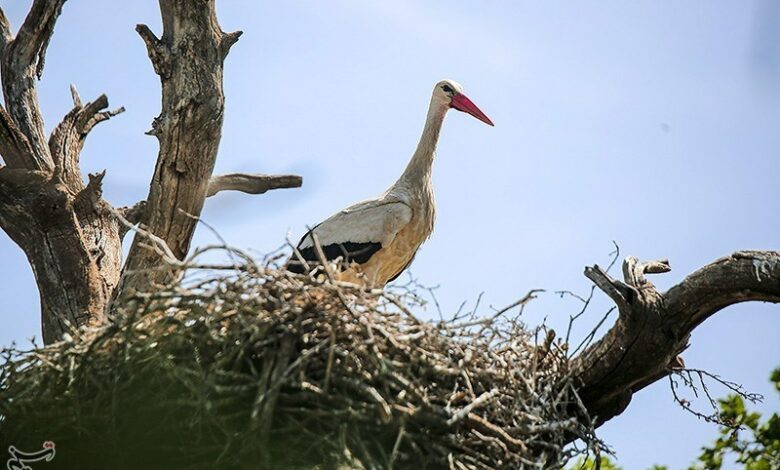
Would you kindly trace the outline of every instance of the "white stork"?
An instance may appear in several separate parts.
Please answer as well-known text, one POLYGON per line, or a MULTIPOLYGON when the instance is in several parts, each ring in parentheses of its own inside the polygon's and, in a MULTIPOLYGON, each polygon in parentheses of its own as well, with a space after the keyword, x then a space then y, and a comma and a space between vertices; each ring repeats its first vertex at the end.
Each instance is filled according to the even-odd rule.
POLYGON ((402 175, 395 183, 377 198, 357 203, 339 212, 317 225, 303 236, 297 247, 297 251, 288 262, 287 269, 297 273, 305 273, 307 264, 312 269, 320 258, 315 247, 315 240, 319 243, 322 253, 327 260, 341 259, 341 270, 337 275, 340 280, 373 287, 381 287, 398 277, 412 261, 419 247, 432 233, 435 215, 435 205, 431 177, 432 164, 440 131, 447 111, 451 108, 467 113, 492 126, 492 122, 463 92, 461 85, 451 80, 444 80, 436 84, 431 99, 423 132, 416 150, 402 175))

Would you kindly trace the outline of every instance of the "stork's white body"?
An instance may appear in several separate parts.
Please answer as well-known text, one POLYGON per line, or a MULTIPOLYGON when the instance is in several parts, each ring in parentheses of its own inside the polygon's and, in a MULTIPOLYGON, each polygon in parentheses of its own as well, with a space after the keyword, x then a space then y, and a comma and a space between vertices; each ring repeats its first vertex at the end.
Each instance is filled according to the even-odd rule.
MULTIPOLYGON (((433 201, 429 201, 412 191, 394 186, 377 198, 358 203, 332 216, 321 223, 312 232, 322 247, 344 243, 346 233, 349 241, 356 244, 371 243, 378 243, 379 247, 365 263, 352 262, 337 274, 339 280, 372 286, 382 286, 395 277, 409 264, 420 246, 431 234, 435 215, 433 201)), ((304 250, 313 246, 315 237, 306 235, 299 246, 298 250, 304 250)))
MULTIPOLYGON (((414 154, 401 177, 389 188, 377 198, 357 203, 335 214, 312 229, 304 236, 298 246, 299 255, 307 261, 316 261, 315 239, 329 260, 341 256, 346 259, 343 270, 336 274, 341 280, 379 288, 396 277, 410 264, 421 244, 430 237, 433 230, 435 215, 435 205, 431 177, 432 166, 441 127, 445 116, 452 103, 453 93, 462 93, 459 85, 450 81, 445 81, 438 83, 432 96, 422 137, 414 154), (452 94, 445 92, 448 87, 452 94)), ((301 261, 294 256, 288 265, 289 270, 302 272, 301 261)), ((487 117, 466 99, 486 121, 492 125, 487 117)))

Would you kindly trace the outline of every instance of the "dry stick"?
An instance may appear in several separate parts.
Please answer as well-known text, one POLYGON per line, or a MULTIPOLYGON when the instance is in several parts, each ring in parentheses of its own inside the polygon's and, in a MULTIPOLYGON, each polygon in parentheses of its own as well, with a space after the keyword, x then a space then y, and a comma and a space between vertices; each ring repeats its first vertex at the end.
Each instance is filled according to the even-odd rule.
MULTIPOLYGON (((328 279, 331 283, 335 285, 336 281, 334 276, 330 269, 329 263, 325 256, 319 241, 317 234, 310 230, 310 235, 312 238, 315 251, 319 260, 322 265, 328 279)), ((344 296, 342 291, 337 288, 336 293, 342 304, 354 317, 359 317, 358 313, 354 311, 352 307, 344 296)))
POLYGON ((336 338, 334 329, 335 325, 331 323, 330 336, 329 340, 330 344, 325 373, 325 377, 323 387, 323 391, 327 391, 329 386, 334 359, 334 355, 336 346, 336 338))
POLYGON ((471 424, 479 428, 484 432, 485 431, 493 433, 498 437, 499 437, 506 443, 514 448, 513 450, 517 451, 526 452, 527 448, 526 444, 522 441, 511 436, 503 429, 496 425, 473 413, 469 413, 467 417, 471 424))
POLYGON ((482 394, 477 398, 449 419, 446 422, 449 427, 466 417, 476 408, 488 402, 494 398, 500 393, 499 389, 495 388, 490 391, 482 394))
POLYGON ((579 344, 569 355, 569 357, 573 357, 583 348, 587 348, 595 337, 596 334, 600 328, 611 314, 611 313, 617 308, 613 306, 607 311, 601 319, 594 327, 591 331, 579 344))
POLYGON ((402 424, 399 429, 397 437, 392 450, 390 459, 388 463, 388 470, 392 470, 395 461, 396 461, 402 440, 403 440, 405 430, 405 426, 406 425, 402 424))
MULTIPOLYGON (((138 224, 134 224, 127 220, 121 212, 113 207, 107 206, 109 211, 122 225, 146 238, 154 244, 145 246, 156 251, 167 265, 179 269, 202 269, 225 270, 238 270, 247 269, 238 264, 197 264, 192 262, 193 259, 209 251, 216 249, 220 249, 232 254, 239 255, 249 265, 256 271, 261 272, 250 256, 237 249, 224 245, 208 245, 194 250, 192 255, 183 261, 177 259, 164 240, 143 228, 138 224)), ((150 269, 166 269, 164 266, 150 269)), ((194 217, 183 211, 187 216, 194 217)))
POLYGON ((327 277, 331 282, 336 281, 330 269, 329 263, 325 255, 319 242, 319 239, 316 233, 310 231, 310 236, 312 237, 314 249, 317 256, 319 260, 322 265, 327 277))
POLYGON ((136 232, 154 243, 154 246, 149 247, 153 249, 160 255, 161 255, 164 261, 172 266, 181 268, 185 266, 183 262, 176 257, 168 246, 166 242, 159 237, 135 224, 133 224, 126 219, 117 209, 109 206, 107 208, 122 225, 136 232))
POLYGON ((524 297, 499 310, 489 317, 481 319, 447 326, 450 329, 463 329, 475 326, 489 324, 495 321, 499 317, 508 311, 516 307, 521 306, 536 298, 536 294, 545 291, 542 289, 533 289, 527 293, 524 297))
MULTIPOLYGON (((562 296, 568 294, 578 299, 584 303, 580 311, 576 314, 570 317, 565 340, 566 345, 570 342, 570 336, 573 324, 578 319, 585 313, 593 297, 595 291, 596 285, 592 285, 588 297, 584 298, 569 291, 561 291, 557 292, 562 296)), ((608 254, 613 256, 610 262, 606 269, 608 273, 620 257, 620 249, 618 244, 613 239, 612 242, 615 249, 608 254)))
POLYGON ((308 273, 311 271, 311 267, 303 257, 296 245, 293 244, 288 233, 286 237, 286 242, 288 246, 292 248, 293 254, 297 261, 302 264, 304 268, 304 272, 308 273))
POLYGON ((210 197, 222 191, 230 190, 243 192, 249 194, 262 194, 272 189, 291 188, 296 188, 302 186, 302 177, 295 175, 275 175, 234 173, 234 174, 219 175, 211 176, 206 197, 210 197))

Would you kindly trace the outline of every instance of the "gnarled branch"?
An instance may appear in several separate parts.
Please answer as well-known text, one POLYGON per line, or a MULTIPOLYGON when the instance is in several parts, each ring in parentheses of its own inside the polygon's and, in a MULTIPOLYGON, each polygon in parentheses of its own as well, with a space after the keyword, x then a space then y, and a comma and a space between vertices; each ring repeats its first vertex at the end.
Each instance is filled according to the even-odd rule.
POLYGON ((729 305, 746 301, 763 301, 780 303, 780 251, 740 251, 704 266, 664 293, 660 293, 644 275, 670 271, 668 260, 641 262, 630 256, 623 263, 624 281, 613 279, 597 266, 586 268, 585 274, 618 305, 620 314, 614 326, 599 340, 574 359, 573 366, 580 382, 579 393, 591 416, 595 416, 600 424, 621 413, 629 403, 633 393, 669 374, 683 362, 677 355, 686 347, 691 331, 707 318, 729 305))
POLYGON ((95 100, 84 105, 75 87, 71 84, 71 92, 75 106, 66 115, 51 134, 48 145, 55 164, 55 170, 73 191, 78 192, 84 187, 79 165, 79 158, 88 134, 94 126, 124 111, 123 107, 113 110, 105 110, 108 106, 108 99, 105 94, 101 95, 95 100))
POLYGON ((34 0, 32 7, 14 39, 10 39, 10 27, 4 13, 0 19, 0 35, 3 39, 2 55, 2 82, 6 108, 16 126, 28 140, 32 151, 23 162, 25 168, 40 170, 53 169, 54 163, 46 143, 43 119, 39 108, 35 82, 41 76, 45 60, 45 53, 58 18, 65 0, 34 0))
POLYGON ((302 177, 295 175, 280 175, 248 174, 234 173, 214 176, 210 179, 208 188, 207 197, 211 197, 219 192, 228 190, 239 191, 250 194, 261 194, 273 189, 290 188, 296 188, 302 186, 302 177))
MULTIPOLYGON (((233 173, 235 174, 216 175, 212 177, 209 182, 207 197, 211 197, 223 191, 239 191, 249 194, 263 194, 269 190, 287 188, 294 188, 302 186, 302 177, 297 175, 274 175, 233 173)), ((120 208, 119 212, 125 220, 133 224, 143 223, 145 226, 148 222, 148 205, 146 201, 140 201, 133 206, 120 208)), ((119 231, 123 237, 127 229, 123 226, 119 231)))

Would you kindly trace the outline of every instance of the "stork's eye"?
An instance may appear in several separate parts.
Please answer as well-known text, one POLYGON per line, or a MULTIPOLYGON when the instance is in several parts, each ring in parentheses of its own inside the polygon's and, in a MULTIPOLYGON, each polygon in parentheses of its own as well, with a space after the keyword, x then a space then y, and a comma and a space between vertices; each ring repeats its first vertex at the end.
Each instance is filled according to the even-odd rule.
POLYGON ((451 94, 453 93, 453 90, 449 85, 445 84, 441 86, 443 87, 442 88, 446 93, 451 94))

